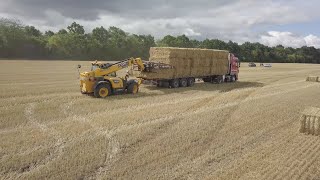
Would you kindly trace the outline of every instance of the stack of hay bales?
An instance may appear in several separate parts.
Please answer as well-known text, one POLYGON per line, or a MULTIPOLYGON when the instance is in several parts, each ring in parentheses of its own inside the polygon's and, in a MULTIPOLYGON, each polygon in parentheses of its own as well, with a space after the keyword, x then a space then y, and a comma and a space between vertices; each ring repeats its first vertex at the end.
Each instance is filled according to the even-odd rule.
POLYGON ((302 116, 300 122, 300 132, 303 133, 315 135, 317 136, 320 135, 320 108, 310 107, 308 108, 307 108, 302 112, 302 116))
POLYGON ((306 80, 307 81, 315 82, 319 82, 320 80, 318 76, 308 76, 306 80))
POLYGON ((150 50, 150 62, 158 62, 168 64, 174 67, 173 69, 162 69, 151 72, 146 72, 142 73, 142 77, 146 79, 169 79, 187 77, 197 77, 215 75, 224 75, 228 73, 229 67, 229 53, 228 51, 208 49, 184 48, 155 47, 151 47, 150 50))

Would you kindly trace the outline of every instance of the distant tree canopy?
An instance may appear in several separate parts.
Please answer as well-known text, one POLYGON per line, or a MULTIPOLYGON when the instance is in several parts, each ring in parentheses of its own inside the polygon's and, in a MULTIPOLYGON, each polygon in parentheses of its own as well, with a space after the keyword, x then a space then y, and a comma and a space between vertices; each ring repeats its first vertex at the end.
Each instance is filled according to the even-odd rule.
POLYGON ((88 60, 96 59, 105 60, 119 60, 131 57, 140 57, 147 60, 149 56, 149 48, 154 46, 165 47, 202 48, 213 49, 228 50, 238 56, 242 62, 243 61, 293 63, 320 63, 320 50, 313 47, 287 48, 281 45, 274 47, 269 47, 259 43, 254 43, 246 42, 241 45, 231 41, 226 42, 216 39, 206 39, 201 41, 190 39, 185 35, 175 37, 168 35, 156 41, 152 35, 142 35, 130 34, 116 27, 110 27, 107 29, 103 27, 96 27, 90 33, 86 33, 83 26, 74 22, 65 29, 61 29, 56 33, 50 30, 43 33, 33 26, 25 26, 18 21, 6 19, 0 19, 0 58, 7 59, 57 59, 88 60))

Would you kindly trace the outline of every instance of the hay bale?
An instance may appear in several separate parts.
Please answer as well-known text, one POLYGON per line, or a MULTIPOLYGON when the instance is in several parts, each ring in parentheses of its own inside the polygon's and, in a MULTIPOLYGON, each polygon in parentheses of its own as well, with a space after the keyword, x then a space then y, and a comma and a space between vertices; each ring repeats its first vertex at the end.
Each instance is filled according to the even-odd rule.
POLYGON ((300 132, 303 133, 315 135, 320 135, 320 108, 310 107, 308 108, 307 108, 302 112, 302 116, 300 122, 300 132))
POLYGON ((315 82, 319 82, 319 77, 317 76, 308 76, 306 80, 307 81, 315 82))
POLYGON ((305 133, 306 131, 306 115, 302 115, 300 119, 300 128, 299 132, 301 133, 305 133))
POLYGON ((315 117, 314 130, 314 135, 316 135, 316 136, 320 135, 320 117, 315 117))
MULTIPOLYGON (((228 64, 229 52, 227 51, 207 49, 185 48, 156 47, 152 47, 150 50, 150 62, 159 62, 163 63, 168 64, 174 67, 175 71, 173 75, 171 74, 166 77, 168 79, 175 77, 195 77, 215 75, 223 75, 228 73, 229 66, 228 64)), ((144 76, 148 76, 146 72, 144 72, 144 76)))
POLYGON ((137 77, 142 78, 148 80, 165 79, 167 79, 169 77, 174 77, 175 73, 175 69, 163 69, 159 70, 155 70, 151 72, 141 72, 141 74, 137 77))

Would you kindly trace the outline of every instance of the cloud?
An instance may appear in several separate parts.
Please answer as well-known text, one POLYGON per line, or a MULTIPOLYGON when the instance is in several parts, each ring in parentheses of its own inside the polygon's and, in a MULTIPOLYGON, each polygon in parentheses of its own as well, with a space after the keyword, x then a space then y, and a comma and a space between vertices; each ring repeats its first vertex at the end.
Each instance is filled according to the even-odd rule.
MULTIPOLYGON (((291 24, 311 21, 316 18, 320 17, 317 8, 320 3, 316 0, 311 0, 306 3, 296 0, 291 1, 277 0, 267 0, 263 1, 249 0, 217 0, 213 1, 209 0, 142 0, 76 0, 36 0, 12 0, 0 2, 0 16, 19 19, 26 24, 35 26, 43 31, 50 29, 57 31, 70 25, 74 20, 84 26, 87 32, 98 26, 110 27, 111 26, 116 26, 130 33, 143 34, 151 34, 157 38, 160 38, 168 34, 173 35, 178 35, 185 34, 196 39, 215 38, 227 41, 230 40, 241 43, 247 41, 261 41, 261 33, 268 31, 270 26, 291 24)), ((271 40, 267 40, 270 34, 266 34, 264 42, 271 43, 271 40)), ((307 40, 318 42, 312 36, 307 40)), ((303 44, 301 41, 293 43, 298 44, 303 44)))
POLYGON ((282 45, 286 47, 296 47, 294 48, 305 46, 313 46, 317 48, 320 48, 320 38, 316 36, 312 35, 309 35, 305 37, 301 36, 299 36, 290 32, 285 32, 271 31, 266 34, 268 35, 263 35, 262 34, 260 42, 264 44, 270 46, 282 45))
POLYGON ((318 37, 314 35, 311 35, 313 34, 307 36, 303 39, 305 40, 307 45, 310 46, 314 46, 316 48, 320 48, 320 37, 318 37))

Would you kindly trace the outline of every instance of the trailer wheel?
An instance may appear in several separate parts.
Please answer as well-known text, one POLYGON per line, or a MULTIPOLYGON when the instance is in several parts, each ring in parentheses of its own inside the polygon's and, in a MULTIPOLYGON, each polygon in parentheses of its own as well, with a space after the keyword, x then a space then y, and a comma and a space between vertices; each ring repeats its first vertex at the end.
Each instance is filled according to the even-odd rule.
POLYGON ((173 88, 178 88, 179 86, 179 79, 172 79, 170 82, 170 86, 173 88))
POLYGON ((216 82, 217 80, 218 85, 219 84, 223 83, 224 79, 223 81, 223 76, 218 76, 216 82))
POLYGON ((233 75, 231 77, 231 82, 235 82, 236 81, 236 77, 237 76, 233 75))
POLYGON ((195 78, 188 78, 187 81, 187 85, 190 87, 194 85, 195 83, 195 78))
POLYGON ((187 79, 183 78, 182 79, 181 78, 179 83, 180 87, 187 87, 188 83, 187 84, 187 79))
POLYGON ((212 78, 208 77, 207 78, 203 78, 203 81, 206 82, 211 82, 212 80, 212 78))

